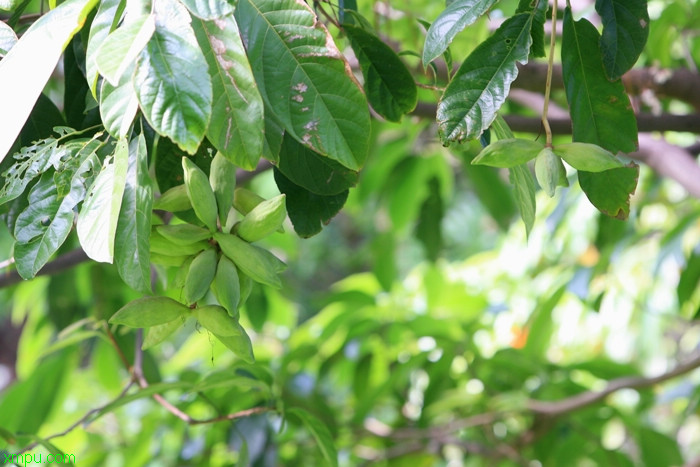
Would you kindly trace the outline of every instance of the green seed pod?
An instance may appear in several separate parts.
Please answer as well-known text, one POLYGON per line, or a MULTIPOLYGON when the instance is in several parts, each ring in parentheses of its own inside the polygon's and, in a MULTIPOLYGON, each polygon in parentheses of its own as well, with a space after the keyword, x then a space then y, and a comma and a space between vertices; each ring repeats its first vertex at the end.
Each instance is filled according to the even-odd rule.
POLYGON ((182 157, 182 163, 187 193, 197 217, 213 232, 217 230, 217 205, 215 196, 206 174, 187 157, 182 157))
POLYGON ((230 316, 238 318, 238 310, 240 298, 240 283, 238 271, 234 263, 226 256, 222 255, 219 260, 215 277, 212 285, 212 289, 218 301, 228 312, 230 316))
POLYGON ((245 304, 252 291, 253 286, 254 282, 248 275, 241 271, 238 271, 239 282, 240 286, 240 294, 239 307, 245 304))
POLYGON ((207 305, 198 307, 194 311, 194 315, 202 326, 217 336, 222 336, 227 337, 239 335, 241 334, 237 319, 231 318, 223 307, 215 305, 207 305))
POLYGON ((165 256, 187 256, 196 254, 205 249, 209 249, 211 246, 206 240, 188 244, 178 244, 160 234, 157 226, 151 231, 150 240, 150 252, 165 256))
POLYGON ((611 153, 598 145, 586 143, 569 143, 558 145, 553 148, 554 153, 560 157, 575 169, 588 172, 599 172, 611 169, 623 167, 625 165, 611 153))
POLYGON ((195 303, 202 298, 207 293, 216 273, 217 261, 217 256, 213 248, 202 252, 195 257, 189 267, 183 290, 183 294, 185 301, 189 304, 195 303))
POLYGON ((553 197, 555 193, 555 187, 559 184, 561 176, 562 169, 565 175, 565 169, 559 157, 555 155, 551 148, 545 147, 538 154, 535 161, 535 172, 538 182, 548 196, 553 197))
POLYGON ((234 235, 217 232, 214 236, 224 254, 235 263, 237 267, 255 281, 272 286, 277 288, 281 287, 281 282, 277 274, 287 266, 268 251, 248 243, 234 235))
POLYGON ((161 210, 171 212, 176 212, 185 211, 192 208, 192 205, 188 196, 186 188, 184 184, 181 184, 171 188, 165 192, 161 194, 162 195, 153 202, 153 209, 161 210))
POLYGON ((217 203, 218 213, 221 225, 225 225, 228 217, 228 214, 233 204, 234 192, 236 185, 236 166, 218 151, 212 161, 209 178, 211 186, 214 192, 217 203))
POLYGON ((156 231, 165 238, 178 245, 187 245, 207 240, 211 238, 211 234, 208 230, 192 224, 173 224, 169 225, 163 225, 156 227, 156 231))
POLYGON ((235 228, 235 233, 243 239, 249 242, 254 242, 266 237, 279 229, 284 221, 287 214, 285 201, 286 197, 285 193, 260 203, 247 214, 243 219, 235 228))
POLYGON ((265 201, 265 199, 248 189, 243 187, 237 187, 234 192, 234 196, 233 205, 236 210, 245 216, 254 209, 259 204, 265 201))

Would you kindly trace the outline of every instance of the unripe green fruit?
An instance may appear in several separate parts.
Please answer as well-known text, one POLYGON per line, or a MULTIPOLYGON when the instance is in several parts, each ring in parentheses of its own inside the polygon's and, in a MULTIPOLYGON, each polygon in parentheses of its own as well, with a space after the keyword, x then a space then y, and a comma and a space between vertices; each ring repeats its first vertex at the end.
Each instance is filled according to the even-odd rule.
POLYGON ((223 254, 219 259, 215 277, 212 285, 212 289, 219 303, 227 310, 229 315, 236 318, 238 317, 238 310, 240 299, 240 284, 238 271, 234 263, 227 257, 223 254))
POLYGON ((225 225, 227 220, 228 214, 233 204, 234 192, 236 185, 236 166, 218 151, 212 161, 209 179, 212 190, 213 189, 217 203, 218 213, 221 225, 225 225))
POLYGON ((254 242, 266 237, 279 229, 284 221, 287 214, 285 201, 287 196, 281 193, 280 195, 260 203, 248 213, 240 223, 235 228, 235 233, 243 239, 249 242, 254 242))
POLYGON ((550 147, 544 147, 538 154, 535 160, 535 172, 538 182, 548 196, 553 197, 555 193, 555 189, 559 182, 563 173, 565 179, 565 169, 559 157, 555 155, 550 147))
POLYGON ((259 204, 265 201, 265 199, 248 189, 243 187, 237 187, 234 192, 234 197, 233 204, 234 208, 242 214, 246 215, 254 209, 259 204))
POLYGON ((244 273, 257 282, 269 285, 277 288, 281 287, 281 282, 277 274, 287 266, 268 251, 248 243, 234 235, 218 232, 213 235, 224 254, 244 273))
POLYGON ((208 249, 198 254, 191 263, 189 267, 183 290, 183 294, 185 301, 189 304, 194 303, 203 298, 209 289, 215 275, 217 263, 217 257, 216 252, 212 249, 208 249))
POLYGON ((211 237, 211 233, 206 229, 190 224, 173 224, 169 225, 163 225, 156 227, 156 231, 165 238, 178 245, 187 245, 207 240, 211 237))
POLYGON ((217 205, 215 196, 208 179, 206 175, 196 164, 186 157, 182 157, 182 163, 187 193, 197 217, 213 232, 217 230, 217 205))
POLYGON ((553 148, 554 153, 559 156, 570 165, 578 170, 590 172, 598 172, 621 167, 625 165, 611 153, 598 145, 586 143, 577 143, 560 144, 553 148))

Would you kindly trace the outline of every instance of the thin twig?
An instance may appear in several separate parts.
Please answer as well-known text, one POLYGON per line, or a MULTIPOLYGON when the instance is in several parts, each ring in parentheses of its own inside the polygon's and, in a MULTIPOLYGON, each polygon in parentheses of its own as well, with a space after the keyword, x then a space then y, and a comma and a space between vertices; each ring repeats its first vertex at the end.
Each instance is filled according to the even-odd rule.
POLYGON ((554 0, 552 14, 552 31, 550 35, 550 51, 548 59, 548 64, 544 98, 544 102, 542 114, 542 123, 544 128, 546 140, 546 147, 552 147, 552 131, 548 119, 548 115, 552 77, 553 67, 554 65, 553 60, 555 51, 556 39, 557 4, 558 0, 554 0))

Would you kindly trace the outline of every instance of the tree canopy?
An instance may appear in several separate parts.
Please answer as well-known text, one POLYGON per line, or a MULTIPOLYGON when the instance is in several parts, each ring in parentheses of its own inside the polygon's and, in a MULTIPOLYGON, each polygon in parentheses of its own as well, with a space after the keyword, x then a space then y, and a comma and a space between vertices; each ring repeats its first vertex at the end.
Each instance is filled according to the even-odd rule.
POLYGON ((83 465, 646 465, 697 465, 700 461, 698 320, 700 316, 700 143, 700 7, 695 0, 461 0, 408 2, 337 0, 0 0, 0 262, 0 460, 19 465, 56 462, 83 465))

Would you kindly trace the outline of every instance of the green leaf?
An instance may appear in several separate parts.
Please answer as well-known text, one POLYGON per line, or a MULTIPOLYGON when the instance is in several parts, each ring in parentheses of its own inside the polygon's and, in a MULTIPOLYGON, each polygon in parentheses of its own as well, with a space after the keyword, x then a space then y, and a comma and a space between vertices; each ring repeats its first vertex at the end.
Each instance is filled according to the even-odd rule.
POLYGON ((238 324, 238 320, 230 316, 224 307, 215 305, 206 305, 196 308, 193 312, 196 318, 202 326, 217 336, 222 336, 226 337, 237 336, 241 335, 241 329, 238 324))
POLYGON ((536 209, 535 188, 535 181, 527 165, 523 164, 509 169, 511 183, 514 185, 514 194, 518 208, 526 228, 526 232, 528 236, 534 225, 536 209))
POLYGON ((422 244, 427 257, 430 261, 435 262, 438 258, 443 245, 442 230, 441 225, 444 214, 444 205, 440 191, 440 180, 436 177, 432 177, 428 183, 429 194, 421 206, 417 224, 415 230, 416 237, 422 244))
POLYGON ((327 426, 323 423, 315 416, 303 409, 299 408, 290 408, 285 411, 285 416, 291 416, 300 420, 311 433, 318 443, 318 447, 328 465, 337 467, 338 464, 337 453, 332 436, 327 426))
POLYGON ((80 242, 87 255, 95 261, 112 263, 113 259, 115 236, 125 186, 128 167, 129 151, 127 139, 123 139, 118 142, 114 151, 112 164, 107 158, 101 172, 97 176, 79 213, 77 225, 77 231, 80 242))
POLYGON ((677 293, 679 305, 683 305, 686 301, 690 300, 700 284, 700 254, 693 252, 688 259, 685 266, 681 272, 677 288, 677 293))
POLYGON ((85 180, 99 162, 94 154, 101 144, 99 140, 92 140, 87 143, 72 142, 71 157, 61 173, 69 182, 67 192, 58 185, 56 179, 47 172, 31 190, 28 197, 29 205, 18 217, 15 226, 15 236, 18 242, 15 246, 14 254, 18 272, 25 279, 33 278, 65 241, 72 228, 75 215, 74 209, 86 194, 85 180))
POLYGON ((97 2, 97 0, 68 0, 41 17, 23 34, 21 38, 0 62, 0 87, 3 91, 3 108, 13 110, 0 112, 0 162, 4 159, 31 112, 36 101, 54 70, 63 51, 73 36, 83 24, 87 15, 97 2))
POLYGON ((123 138, 127 136, 131 128, 132 123, 138 110, 138 99, 132 82, 129 76, 124 76, 119 84, 115 87, 106 80, 102 80, 101 91, 99 97, 99 105, 101 117, 105 127, 110 134, 117 138, 123 138))
POLYGON ((4 57, 9 51, 16 43, 18 39, 14 31, 10 26, 3 22, 0 22, 0 58, 4 57))
POLYGON ((412 111, 417 103, 417 89, 413 77, 404 64, 392 49, 375 35, 370 33, 359 27, 344 24, 343 28, 349 39, 353 50, 361 66, 364 82, 364 88, 368 99, 375 111, 387 120, 396 122, 400 121, 402 116, 412 111))
POLYGON ((611 153, 600 147, 594 144, 584 143, 566 143, 555 146, 552 151, 559 156, 570 165, 576 169, 589 172, 598 172, 621 167, 625 165, 611 153))
POLYGON ((277 288, 281 287, 281 282, 278 276, 286 267, 285 263, 280 260, 267 250, 248 243, 234 235, 218 232, 213 235, 224 254, 230 259, 243 274, 247 275, 255 281, 261 283, 277 288))
POLYGON ((205 20, 214 20, 218 18, 222 19, 221 27, 231 18, 228 15, 234 11, 234 6, 225 0, 180 0, 191 13, 198 18, 205 20))
POLYGON ((628 218, 630 197, 635 191, 639 173, 639 166, 631 162, 630 165, 597 173, 578 171, 578 177, 580 186, 592 204, 603 213, 611 217, 623 220, 628 218))
POLYGON ((498 0, 458 0, 451 3, 438 17, 431 25, 427 32, 422 58, 423 66, 427 67, 429 63, 437 58, 446 51, 456 35, 460 32, 467 26, 473 23, 490 9, 498 0))
POLYGON ((549 7, 549 2, 545 0, 520 0, 515 13, 534 13, 531 31, 532 43, 530 51, 532 56, 537 57, 546 57, 545 44, 545 37, 544 24, 547 19, 546 13, 549 7))
POLYGON ((264 106, 241 40, 238 25, 232 15, 213 21, 203 21, 195 19, 192 24, 198 40, 209 66, 214 96, 211 119, 206 135, 215 148, 236 165, 246 170, 254 170, 263 152, 264 134, 264 106))
POLYGON ((356 185, 358 178, 358 173, 345 167, 329 158, 322 156, 303 145, 287 134, 284 134, 277 167, 290 181, 314 194, 325 196, 336 195, 356 185))
POLYGON ((186 306, 168 297, 145 297, 132 301, 120 309, 109 319, 109 323, 116 324, 120 324, 138 328, 149 327, 168 323, 179 318, 184 320, 190 313, 190 309, 186 306))
POLYGON ((603 25, 602 34, 600 40, 600 48, 602 55, 602 60, 607 77, 612 81, 617 80, 634 65, 644 49, 649 33, 649 18, 646 0, 596 0, 595 8, 601 17, 603 25))
POLYGON ((346 61, 335 45, 329 33, 310 8, 303 2, 296 0, 240 0, 236 9, 236 16, 258 86, 265 102, 286 130, 301 143, 353 170, 357 170, 363 165, 369 150, 370 120, 366 101, 346 61))
POLYGON ((530 45, 532 41, 530 33, 533 18, 532 14, 523 13, 514 16, 505 21, 492 36, 478 46, 465 60, 446 89, 438 105, 437 118, 440 134, 444 144, 477 137, 492 124, 498 110, 504 102, 512 83, 518 75, 517 63, 527 64, 530 45))
POLYGON ((151 293, 151 279, 149 241, 151 226, 151 213, 153 201, 153 193, 148 168, 146 142, 143 134, 132 140, 129 145, 129 160, 123 197, 118 220, 114 247, 115 261, 119 274, 125 282, 134 289, 146 293, 151 293))
MULTIPOLYGON (((55 134, 54 128, 58 126, 64 126, 66 122, 61 112, 53 102, 45 93, 41 93, 35 105, 20 134, 19 143, 22 147, 23 152, 25 147, 32 146, 42 139, 48 138, 55 134)), ((65 111, 68 110, 66 105, 65 111)))
POLYGON ((2 174, 5 183, 0 191, 0 205, 4 204, 16 198, 23 193, 30 182, 47 170, 52 167, 57 167, 62 157, 66 156, 68 152, 66 148, 57 149, 58 142, 55 138, 51 137, 37 142, 31 146, 22 148, 21 152, 14 156, 17 161, 2 174))
POLYGON ((122 81, 122 77, 128 69, 132 69, 132 65, 155 32, 155 20, 153 15, 146 15, 132 21, 109 34, 99 47, 95 60, 99 73, 115 87, 122 81))
POLYGON ((307 238, 317 234, 322 230, 322 225, 328 224, 333 217, 337 214, 346 202, 349 189, 335 195, 323 196, 314 194, 304 188, 297 185, 290 180, 281 172, 275 168, 274 173, 275 181, 280 191, 286 195, 286 202, 287 212, 297 234, 303 238, 307 238))
POLYGON ((194 154, 199 146, 209 125, 212 108, 212 85, 208 72, 207 63, 191 28, 189 14, 183 6, 173 0, 162 0, 154 4, 156 16, 156 31, 137 61, 134 84, 141 108, 151 127, 158 133, 168 137, 187 153, 194 154))
POLYGON ((98 82, 99 75, 96 60, 98 51, 102 43, 117 26, 121 18, 126 2, 125 0, 101 0, 100 4, 91 24, 86 50, 85 69, 86 79, 92 93, 93 97, 97 98, 98 82))
POLYGON ((524 164, 529 161, 535 158, 544 147, 544 143, 538 141, 510 138, 508 139, 501 139, 487 146, 476 156, 472 162, 475 165, 484 165, 502 168, 509 168, 524 164))
POLYGON ((621 82, 610 82, 605 76, 598 46, 599 34, 593 25, 585 19, 573 21, 571 10, 567 7, 564 17, 562 52, 562 61, 563 77, 572 120, 574 141, 596 144, 615 154, 620 151, 625 152, 634 152, 637 147, 637 124, 629 99, 621 82))
POLYGON ((637 434, 637 444, 640 450, 642 465, 651 466, 683 465, 683 458, 680 449, 676 440, 664 434, 646 427, 639 427, 637 434))

